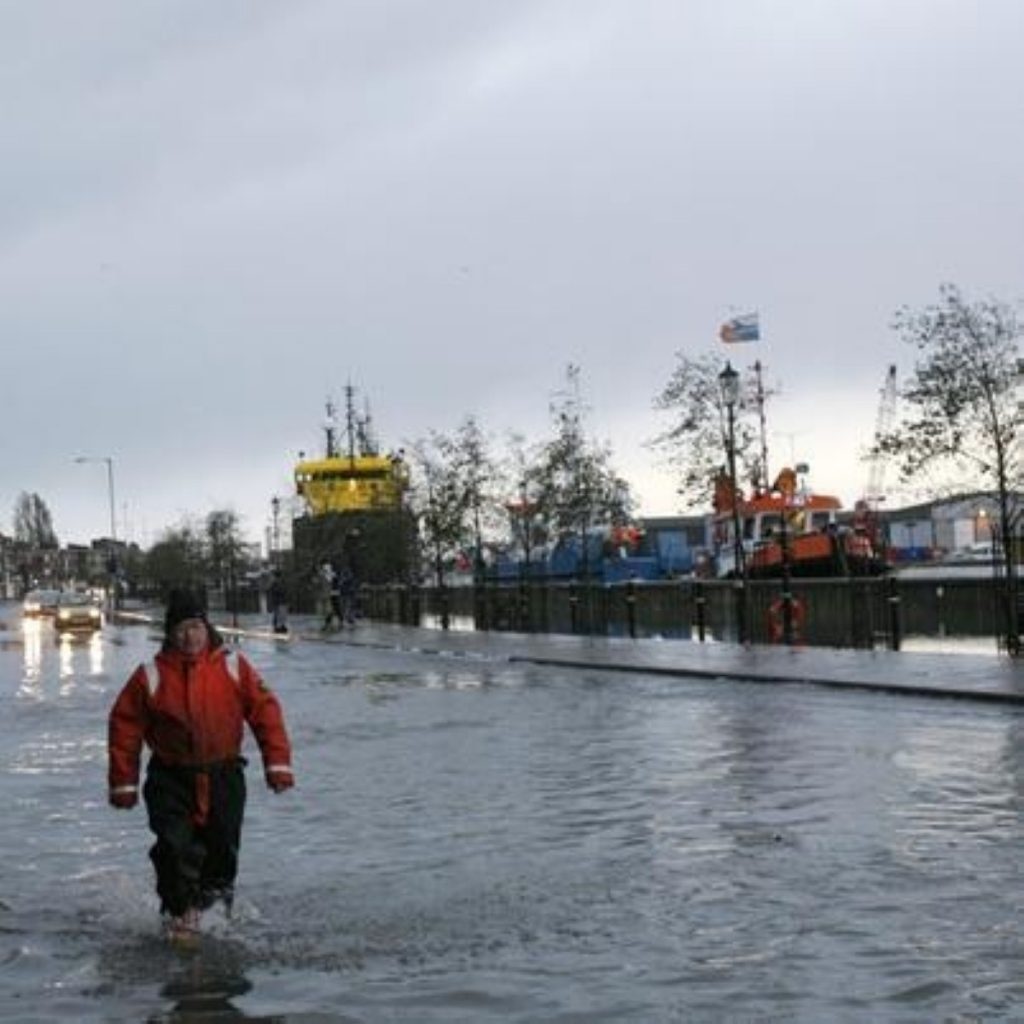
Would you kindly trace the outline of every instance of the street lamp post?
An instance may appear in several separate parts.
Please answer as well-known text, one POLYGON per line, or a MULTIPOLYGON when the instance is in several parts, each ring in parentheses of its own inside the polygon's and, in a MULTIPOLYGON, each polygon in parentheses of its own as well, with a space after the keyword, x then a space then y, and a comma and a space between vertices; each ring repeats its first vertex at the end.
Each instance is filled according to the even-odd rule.
POLYGON ((74 461, 80 464, 93 462, 106 464, 107 469, 110 522, 111 540, 116 541, 116 522, 113 465, 113 458, 108 456, 99 457, 77 456, 74 461))
POLYGON ((734 584, 736 596, 736 614, 738 643, 745 643, 747 639, 746 614, 746 573, 742 540, 736 468, 735 421, 735 409, 739 399, 739 374, 728 361, 719 378, 722 399, 727 411, 727 453, 729 478, 732 495, 732 511, 734 566, 734 584))
POLYGON ((271 551, 270 561, 276 566, 279 560, 280 541, 279 524, 279 520, 281 500, 278 496, 273 496, 271 500, 272 516, 271 551))
POLYGON ((107 564, 111 584, 110 605, 112 609, 118 607, 117 590, 117 572, 115 546, 117 538, 116 523, 116 512, 113 465, 113 458, 109 456, 96 457, 90 456, 77 456, 74 461, 79 464, 88 463, 106 463, 107 473, 110 520, 110 536, 111 544, 107 564))

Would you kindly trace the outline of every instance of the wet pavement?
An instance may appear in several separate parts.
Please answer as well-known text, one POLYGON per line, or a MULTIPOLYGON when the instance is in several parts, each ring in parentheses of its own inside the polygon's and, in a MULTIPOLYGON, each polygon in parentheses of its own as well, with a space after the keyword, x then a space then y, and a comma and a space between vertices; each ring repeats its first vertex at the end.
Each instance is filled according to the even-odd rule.
MULTIPOLYGON (((564 667, 706 679, 740 680, 768 683, 799 683, 929 696, 1024 704, 1024 660, 994 655, 899 652, 704 643, 694 641, 614 638, 423 629, 362 622, 325 634, 311 616, 293 620, 294 641, 337 644, 564 667)), ((271 637, 257 618, 239 624, 244 635, 271 637)))

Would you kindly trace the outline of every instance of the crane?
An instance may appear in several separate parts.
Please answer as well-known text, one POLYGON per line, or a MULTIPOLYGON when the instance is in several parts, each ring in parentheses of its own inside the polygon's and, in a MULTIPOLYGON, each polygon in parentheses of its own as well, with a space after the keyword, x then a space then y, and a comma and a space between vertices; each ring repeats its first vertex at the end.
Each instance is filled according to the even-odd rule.
MULTIPOLYGON (((895 417, 897 393, 896 374, 896 364, 890 364, 881 390, 873 438, 873 445, 877 446, 878 441, 890 432, 895 417)), ((871 510, 877 510, 878 505, 884 498, 882 491, 886 466, 884 457, 875 448, 870 455, 869 475, 864 498, 871 510)))
POLYGON ((884 500, 883 487, 886 465, 885 457, 878 451, 878 441, 890 432, 895 418, 897 397, 896 364, 890 364, 880 394, 873 437, 872 449, 868 455, 869 467, 868 479, 862 497, 855 505, 855 520, 875 542, 878 537, 878 505, 884 500))

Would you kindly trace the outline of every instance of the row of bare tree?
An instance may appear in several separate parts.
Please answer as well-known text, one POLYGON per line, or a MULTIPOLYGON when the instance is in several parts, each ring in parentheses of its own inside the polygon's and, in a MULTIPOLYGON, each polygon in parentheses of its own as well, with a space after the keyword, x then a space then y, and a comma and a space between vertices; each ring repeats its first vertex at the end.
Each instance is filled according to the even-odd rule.
MULTIPOLYGON (((529 562, 541 545, 576 536, 585 558, 589 530, 628 522, 634 507, 629 485, 613 467, 611 446, 587 434, 579 368, 569 365, 564 386, 551 401, 551 435, 533 444, 519 434, 508 438, 504 454, 496 454, 492 440, 472 415, 450 434, 432 431, 409 447, 414 473, 409 499, 432 570, 440 583, 456 552, 467 551, 479 569, 488 544, 508 545, 529 562)), ((913 373, 904 376, 899 415, 889 431, 875 438, 870 457, 891 459, 905 482, 920 477, 945 481, 935 492, 973 490, 989 492, 997 499, 1008 576, 1013 576, 1011 537, 1022 528, 1024 477, 1024 433, 1022 409, 1021 321, 1013 307, 993 299, 969 302, 955 285, 942 285, 937 303, 918 310, 902 308, 892 322, 899 340, 915 349, 913 373)), ((719 382, 720 354, 677 352, 675 370, 653 405, 667 417, 667 427, 650 441, 676 475, 680 497, 686 508, 708 508, 714 476, 725 458, 725 406, 719 382)), ((233 511, 209 512, 202 527, 188 524, 168 529, 146 555, 146 576, 163 581, 199 573, 226 581, 244 560, 241 523, 233 511)), ((756 479, 761 395, 756 397, 754 375, 744 370, 745 390, 735 414, 736 456, 742 474, 756 479)), ((15 508, 15 540, 41 546, 58 544, 47 507, 38 495, 21 494, 15 508)))

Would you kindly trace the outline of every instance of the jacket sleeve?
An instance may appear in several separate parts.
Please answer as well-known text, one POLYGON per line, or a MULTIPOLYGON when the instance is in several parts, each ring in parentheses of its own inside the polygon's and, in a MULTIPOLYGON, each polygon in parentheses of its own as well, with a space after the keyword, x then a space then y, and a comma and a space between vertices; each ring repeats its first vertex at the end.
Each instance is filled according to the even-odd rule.
POLYGON ((243 696, 244 714, 260 748, 265 773, 268 777, 277 774, 292 775, 290 742, 285 725, 281 705, 257 671, 242 655, 238 654, 239 683, 243 696))
POLYGON ((140 758, 147 722, 148 693, 145 678, 145 668, 140 665, 129 679, 117 698, 110 713, 108 727, 108 754, 109 762, 108 781, 111 793, 138 792, 140 768, 140 758))

